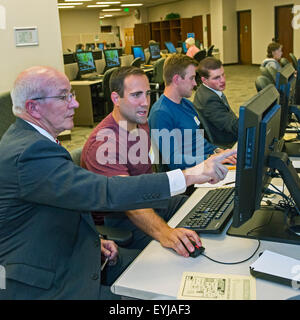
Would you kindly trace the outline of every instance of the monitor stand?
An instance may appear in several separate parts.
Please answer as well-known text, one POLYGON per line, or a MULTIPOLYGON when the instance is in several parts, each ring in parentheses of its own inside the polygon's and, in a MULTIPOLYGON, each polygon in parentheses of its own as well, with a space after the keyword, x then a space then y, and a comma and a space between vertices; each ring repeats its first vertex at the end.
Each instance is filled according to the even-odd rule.
MULTIPOLYGON (((227 232, 228 235, 237 237, 258 239, 262 240, 300 245, 300 228, 299 231, 299 235, 289 230, 289 225, 284 211, 273 207, 265 207, 267 208, 262 208, 256 211, 255 212, 251 219, 239 227, 236 228, 231 225, 227 232)), ((300 218, 298 215, 295 219, 295 227, 296 225, 300 226, 300 218)))

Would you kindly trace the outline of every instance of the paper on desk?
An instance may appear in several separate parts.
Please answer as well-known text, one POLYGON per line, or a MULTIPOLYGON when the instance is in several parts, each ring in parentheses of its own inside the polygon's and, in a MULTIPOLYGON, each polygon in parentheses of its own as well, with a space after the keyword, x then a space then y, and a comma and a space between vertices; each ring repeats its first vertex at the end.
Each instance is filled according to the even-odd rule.
POLYGON ((180 288, 177 297, 178 299, 201 300, 252 300, 256 299, 256 283, 255 278, 251 276, 235 275, 213 274, 209 274, 193 272, 184 272, 182 278, 180 288))
POLYGON ((215 184, 208 183, 202 184, 196 184, 193 186, 197 187, 201 187, 205 188, 212 187, 214 188, 222 186, 227 185, 231 187, 235 185, 236 170, 229 170, 224 180, 221 181, 215 184))
POLYGON ((292 281, 295 281, 295 285, 299 288, 299 283, 298 286, 296 282, 300 280, 300 260, 299 260, 286 256, 267 250, 265 250, 260 256, 250 267, 254 271, 282 278, 291 280, 291 285, 293 285, 292 281))
POLYGON ((296 168, 300 168, 300 160, 292 160, 293 167, 296 168))

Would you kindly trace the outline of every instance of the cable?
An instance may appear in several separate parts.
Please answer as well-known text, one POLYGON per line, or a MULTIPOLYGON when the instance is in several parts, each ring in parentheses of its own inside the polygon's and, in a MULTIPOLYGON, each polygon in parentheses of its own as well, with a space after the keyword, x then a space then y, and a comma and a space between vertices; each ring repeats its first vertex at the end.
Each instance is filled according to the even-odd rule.
POLYGON ((203 256, 212 261, 219 264, 230 265, 234 265, 239 264, 245 262, 249 260, 255 255, 259 248, 261 243, 259 239, 258 241, 258 245, 253 254, 249 257, 244 260, 235 262, 226 262, 218 261, 202 253, 202 257, 203 256))

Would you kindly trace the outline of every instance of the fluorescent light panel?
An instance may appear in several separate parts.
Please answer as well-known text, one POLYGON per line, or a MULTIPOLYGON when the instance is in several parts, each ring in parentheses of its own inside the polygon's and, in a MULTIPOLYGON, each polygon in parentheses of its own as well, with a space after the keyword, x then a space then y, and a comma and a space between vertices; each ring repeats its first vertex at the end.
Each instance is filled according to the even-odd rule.
POLYGON ((141 6, 144 4, 138 3, 136 4, 122 4, 119 6, 124 7, 132 7, 137 6, 141 6))
POLYGON ((111 5, 87 5, 87 7, 108 7, 111 5))
POLYGON ((96 2, 96 4, 119 4, 122 2, 118 1, 109 1, 105 2, 96 2))
POLYGON ((121 9, 103 9, 100 11, 121 11, 121 9))
POLYGON ((59 9, 71 8, 75 8, 75 6, 58 6, 59 9))
POLYGON ((84 3, 80 2, 82 3, 74 2, 76 3, 58 3, 59 8, 61 6, 69 6, 74 5, 72 6, 81 5, 84 3))

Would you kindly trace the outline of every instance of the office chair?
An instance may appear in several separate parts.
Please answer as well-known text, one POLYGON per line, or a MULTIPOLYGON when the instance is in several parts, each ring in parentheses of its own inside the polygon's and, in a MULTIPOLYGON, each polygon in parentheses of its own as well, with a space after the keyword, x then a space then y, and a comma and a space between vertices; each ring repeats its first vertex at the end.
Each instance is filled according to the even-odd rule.
POLYGON ((283 67, 289 63, 290 63, 289 60, 283 57, 283 58, 280 59, 280 63, 282 67, 283 67))
POLYGON ((10 92, 5 92, 0 94, 0 119, 1 117, 0 126, 0 139, 9 127, 11 124, 15 122, 16 118, 12 112, 12 101, 11 99, 10 92))
POLYGON ((164 62, 166 58, 160 58, 154 63, 153 68, 153 74, 151 78, 150 79, 150 88, 152 88, 154 89, 151 89, 151 93, 156 93, 156 101, 158 100, 161 93, 163 92, 164 88, 163 72, 163 68, 164 62))
POLYGON ((130 65, 133 66, 140 68, 141 64, 142 64, 141 57, 138 57, 136 58, 132 61, 130 65))
POLYGON ((289 53, 289 55, 292 60, 293 67, 294 67, 296 71, 297 69, 297 59, 293 53, 289 53))
POLYGON ((271 82, 271 83, 275 84, 276 79, 276 75, 277 71, 272 67, 260 67, 261 75, 262 75, 268 78, 271 82))
POLYGON ((212 45, 208 48, 207 53, 207 57, 209 57, 213 56, 212 51, 213 53, 214 45, 212 45))
POLYGON ((109 83, 112 72, 118 68, 116 67, 106 70, 103 76, 102 87, 102 92, 100 93, 100 97, 103 101, 104 99, 105 107, 105 115, 108 115, 113 109, 113 104, 111 100, 111 94, 109 86, 109 83))
MULTIPOLYGON (((131 231, 115 227, 110 227, 103 225, 97 225, 95 226, 98 232, 106 239, 112 240, 116 242, 118 245, 123 246, 127 246, 132 240, 133 239, 133 235, 131 231)), ((71 157, 73 161, 76 165, 80 166, 80 160, 82 151, 82 147, 80 147, 70 152, 71 157)))
POLYGON ((263 75, 261 75, 257 77, 255 81, 255 84, 257 92, 261 91, 263 89, 268 85, 273 83, 269 78, 263 75))
POLYGON ((204 49, 199 51, 198 51, 194 56, 193 58, 199 62, 205 58, 206 56, 206 50, 204 49))

